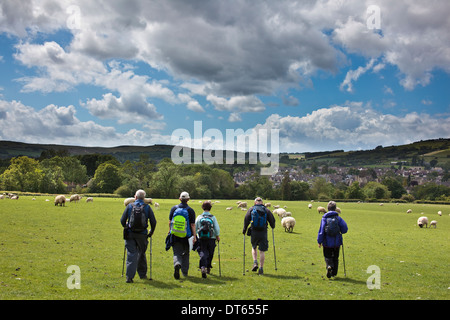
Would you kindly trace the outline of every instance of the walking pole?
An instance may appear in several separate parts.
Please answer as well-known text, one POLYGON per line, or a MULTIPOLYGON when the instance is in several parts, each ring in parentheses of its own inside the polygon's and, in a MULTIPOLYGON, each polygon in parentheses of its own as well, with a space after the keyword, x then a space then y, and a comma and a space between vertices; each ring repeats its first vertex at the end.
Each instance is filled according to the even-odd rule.
POLYGON ((150 254, 149 252, 150 256, 150 276, 149 280, 152 280, 152 237, 150 237, 150 254))
POLYGON ((243 275, 245 275, 245 234, 244 232, 243 241, 244 239, 244 243, 243 258, 243 275))
POLYGON ((273 242, 274 253, 275 265, 275 271, 277 271, 276 256, 275 246, 274 235, 274 230, 272 227, 273 242))
POLYGON ((344 247, 343 238, 341 234, 342 240, 342 251, 343 257, 344 271, 344 275, 346 278, 346 271, 345 260, 344 247))
POLYGON ((218 243, 218 252, 219 268, 219 275, 221 278, 221 270, 220 255, 220 241, 216 242, 218 243))
POLYGON ((124 246, 124 252, 123 261, 122 274, 122 278, 124 274, 125 263, 126 251, 126 246, 124 246))

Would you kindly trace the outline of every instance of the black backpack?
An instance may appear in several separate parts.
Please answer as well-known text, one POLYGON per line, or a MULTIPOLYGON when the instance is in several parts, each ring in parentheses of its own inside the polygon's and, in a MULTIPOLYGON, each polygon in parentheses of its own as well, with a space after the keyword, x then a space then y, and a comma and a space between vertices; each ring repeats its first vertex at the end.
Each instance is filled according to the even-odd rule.
POLYGON ((267 227, 267 212, 264 206, 259 205, 255 205, 251 213, 251 223, 252 229, 258 231, 262 231, 266 229, 267 227))
POLYGON ((145 204, 140 206, 138 205, 132 204, 132 208, 129 220, 129 228, 130 228, 132 232, 141 232, 147 229, 147 220, 144 208, 145 204))
POLYGON ((340 232, 340 228, 338 222, 338 216, 333 216, 326 219, 325 232, 328 236, 337 236, 340 232))
POLYGON ((199 237, 203 239, 211 239, 214 228, 213 220, 212 219, 212 215, 203 215, 200 219, 200 227, 198 231, 199 237))

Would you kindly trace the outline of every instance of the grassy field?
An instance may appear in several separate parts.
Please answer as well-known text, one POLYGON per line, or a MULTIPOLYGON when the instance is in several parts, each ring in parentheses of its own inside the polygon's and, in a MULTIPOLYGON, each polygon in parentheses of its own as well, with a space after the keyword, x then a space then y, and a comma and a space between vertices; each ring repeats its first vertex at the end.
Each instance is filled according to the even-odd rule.
MULTIPOLYGON (((317 247, 316 239, 321 216, 315 208, 326 203, 314 203, 311 211, 307 207, 308 202, 293 202, 271 201, 275 204, 286 205, 298 222, 293 233, 287 233, 281 228, 280 219, 276 218, 275 242, 278 271, 275 271, 271 231, 264 277, 247 270, 243 276, 243 240, 242 229, 244 213, 236 208, 235 200, 223 201, 212 207, 221 227, 220 255, 222 276, 220 278, 217 249, 211 276, 203 280, 198 269, 198 254, 191 251, 190 276, 176 281, 173 277, 172 251, 166 251, 164 242, 168 229, 168 212, 177 200, 158 200, 161 209, 154 209, 158 223, 153 240, 153 252, 152 281, 135 278, 134 284, 126 284, 121 275, 123 251, 122 228, 119 221, 124 208, 123 199, 95 198, 93 203, 69 203, 64 207, 54 207, 52 198, 40 196, 34 198, 22 196, 18 201, 5 199, 0 201, 0 299, 200 299, 269 299, 280 300, 303 299, 450 299, 450 231, 450 207, 441 205, 397 204, 375 204, 339 203, 343 217, 348 223, 349 231, 344 240, 347 277, 343 275, 342 252, 339 276, 334 279, 326 279, 322 250, 317 247), (67 273, 67 268, 72 265, 79 266, 81 274, 81 289, 67 289, 67 280, 71 274, 67 273), (368 289, 366 281, 373 274, 366 271, 373 264, 380 268, 380 289, 368 289), (436 229, 420 229, 415 224, 421 212, 439 224, 436 229), (229 206, 235 206, 231 212, 224 209, 229 206), (405 214, 410 207, 413 214, 405 214), (440 209, 443 217, 436 215, 440 209)), ((246 236, 246 270, 252 266, 250 239, 246 236)), ((190 202, 197 214, 202 213, 197 199, 190 202)))

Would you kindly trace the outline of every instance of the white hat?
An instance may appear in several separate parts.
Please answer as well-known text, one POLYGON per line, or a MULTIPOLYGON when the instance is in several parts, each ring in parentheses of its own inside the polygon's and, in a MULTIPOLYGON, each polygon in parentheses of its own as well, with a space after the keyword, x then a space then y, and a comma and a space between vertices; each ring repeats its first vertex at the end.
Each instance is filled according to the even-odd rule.
POLYGON ((190 197, 188 193, 189 192, 183 192, 181 193, 179 198, 182 199, 190 199, 190 197))

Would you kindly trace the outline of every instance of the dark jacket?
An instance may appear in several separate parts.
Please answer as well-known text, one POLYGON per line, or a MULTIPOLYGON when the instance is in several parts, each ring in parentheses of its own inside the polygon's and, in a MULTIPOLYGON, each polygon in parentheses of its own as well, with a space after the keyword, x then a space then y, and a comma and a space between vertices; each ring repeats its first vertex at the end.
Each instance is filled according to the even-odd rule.
MULTIPOLYGON (((147 219, 150 223, 151 228, 149 232, 150 237, 153 233, 156 227, 157 222, 156 221, 154 214, 151 208, 148 204, 145 204, 143 200, 139 199, 137 199, 133 204, 136 205, 140 205, 144 204, 144 211, 146 215, 147 219)), ((132 204, 130 204, 125 208, 125 209, 120 220, 121 223, 124 228, 129 226, 128 225, 131 214, 132 208, 132 204)), ((145 230, 140 233, 144 234, 147 234, 147 230, 145 230)), ((128 231, 131 232, 131 230, 128 231)))
POLYGON ((339 247, 343 244, 342 238, 342 234, 347 233, 348 229, 347 223, 340 217, 337 212, 333 211, 329 211, 323 215, 320 226, 317 239, 318 244, 322 244, 324 247, 335 248, 339 247), (338 223, 340 230, 340 234, 334 236, 330 236, 325 233, 325 227, 327 222, 327 218, 333 217, 334 216, 338 216, 338 223))
MULTIPOLYGON (((275 219, 271 211, 268 209, 263 205, 257 205, 262 207, 266 210, 267 216, 267 221, 266 225, 269 224, 273 230, 275 227, 275 219)), ((243 234, 245 234, 249 225, 251 222, 251 214, 254 207, 255 206, 253 206, 249 208, 246 214, 244 219, 244 223, 243 234)))

